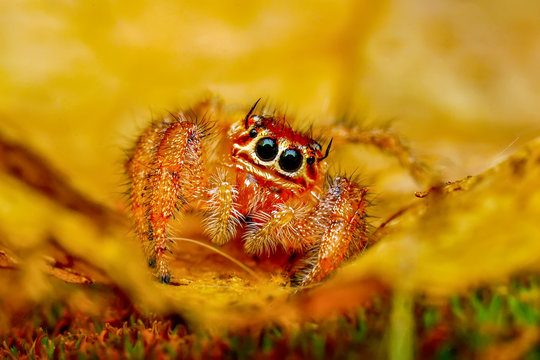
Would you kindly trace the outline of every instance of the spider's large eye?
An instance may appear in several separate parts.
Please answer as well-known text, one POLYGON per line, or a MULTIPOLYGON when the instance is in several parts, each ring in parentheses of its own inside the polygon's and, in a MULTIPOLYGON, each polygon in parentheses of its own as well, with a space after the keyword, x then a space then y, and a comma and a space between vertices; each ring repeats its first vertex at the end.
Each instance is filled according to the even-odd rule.
POLYGON ((265 161, 269 161, 273 160, 276 156, 278 152, 278 144, 274 139, 266 137, 268 138, 263 138, 257 142, 255 149, 257 155, 261 160, 265 161))
POLYGON ((302 164, 302 156, 299 150, 295 149, 286 149, 281 155, 279 160, 279 164, 282 169, 288 172, 293 172, 299 169, 302 164))

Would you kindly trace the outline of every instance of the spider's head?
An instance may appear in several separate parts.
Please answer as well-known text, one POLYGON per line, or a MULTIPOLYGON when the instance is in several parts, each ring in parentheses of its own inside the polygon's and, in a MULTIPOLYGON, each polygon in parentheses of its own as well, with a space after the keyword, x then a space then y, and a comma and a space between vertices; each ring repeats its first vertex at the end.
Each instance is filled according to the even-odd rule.
POLYGON ((232 132, 233 147, 232 152, 232 158, 237 168, 250 174, 257 178, 278 188, 288 189, 297 193, 301 193, 322 182, 327 165, 324 160, 328 155, 330 144, 324 153, 320 144, 307 135, 294 131, 285 121, 284 117, 265 116, 254 113, 255 105, 241 122, 237 123, 232 132))

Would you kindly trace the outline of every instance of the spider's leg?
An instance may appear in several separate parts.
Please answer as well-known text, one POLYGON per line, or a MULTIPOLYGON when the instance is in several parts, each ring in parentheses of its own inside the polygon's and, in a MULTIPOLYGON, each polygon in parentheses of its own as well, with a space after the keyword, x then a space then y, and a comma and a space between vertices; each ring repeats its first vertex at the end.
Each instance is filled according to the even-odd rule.
MULTIPOLYGON (((148 167, 145 176, 129 171, 133 184, 140 182, 132 190, 132 206, 139 228, 148 227, 147 235, 142 237, 143 241, 148 240, 152 241, 158 278, 164 283, 168 283, 171 277, 166 254, 168 250, 167 241, 167 225, 179 204, 186 204, 201 197, 206 187, 202 154, 202 140, 205 135, 205 129, 195 122, 189 121, 181 114, 174 121, 166 122, 163 130, 159 131, 160 135, 155 135, 149 149, 143 150, 144 142, 138 142, 131 164, 138 162, 148 167), (148 157, 143 159, 142 154, 148 157)), ((137 230, 140 235, 142 230, 137 230)))
POLYGON ((210 178, 207 194, 207 199, 205 203, 206 212, 205 221, 205 230, 213 243, 220 245, 224 244, 236 235, 237 228, 240 224, 241 213, 238 210, 238 192, 237 187, 228 181, 226 172, 219 172, 210 178))
POLYGON ((420 184, 426 184, 433 181, 432 177, 427 166, 417 159, 409 147, 404 144, 403 140, 389 129, 383 128, 364 128, 357 126, 350 126, 346 124, 336 124, 331 127, 323 129, 325 136, 331 138, 337 143, 347 143, 371 145, 397 158, 401 165, 408 170, 411 176, 420 184))
POLYGON ((151 189, 149 179, 155 159, 156 152, 165 131, 171 124, 172 119, 166 118, 161 121, 152 123, 143 133, 138 139, 130 157, 126 164, 126 169, 131 181, 131 187, 129 192, 132 215, 134 219, 137 236, 141 241, 150 266, 155 268, 155 256, 152 245, 152 230, 148 215, 149 211, 149 196, 151 196, 151 189))
POLYGON ((367 239, 366 234, 365 211, 367 204, 366 195, 368 190, 345 178, 337 178, 333 181, 318 207, 322 209, 331 208, 326 219, 322 217, 319 221, 326 226, 314 247, 313 262, 306 271, 297 275, 296 283, 303 286, 318 282, 335 270, 350 252, 352 248, 358 247, 358 243, 365 243, 367 239))

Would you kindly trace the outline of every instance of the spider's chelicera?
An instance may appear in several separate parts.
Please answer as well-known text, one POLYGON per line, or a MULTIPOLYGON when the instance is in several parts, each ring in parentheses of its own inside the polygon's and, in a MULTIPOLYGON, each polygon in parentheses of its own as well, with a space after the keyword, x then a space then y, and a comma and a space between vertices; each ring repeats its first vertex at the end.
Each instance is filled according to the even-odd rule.
POLYGON ((328 177, 327 164, 331 141, 324 152, 322 146, 308 135, 292 129, 282 116, 271 116, 255 113, 257 102, 245 117, 232 124, 226 133, 215 132, 209 137, 211 131, 204 123, 181 112, 152 123, 140 136, 126 165, 131 184, 130 199, 138 237, 148 248, 149 263, 155 265, 158 277, 163 283, 169 283, 171 276, 166 254, 168 250, 167 224, 178 208, 182 211, 188 206, 203 210, 205 230, 213 244, 221 245, 231 241, 242 241, 245 253, 269 257, 277 250, 300 254, 304 260, 293 278, 295 284, 306 285, 318 282, 334 271, 345 258, 355 252, 367 242, 365 216, 367 189, 344 176, 328 177), (217 138, 221 138, 220 144, 227 148, 227 154, 216 164, 219 154, 211 151, 217 138))

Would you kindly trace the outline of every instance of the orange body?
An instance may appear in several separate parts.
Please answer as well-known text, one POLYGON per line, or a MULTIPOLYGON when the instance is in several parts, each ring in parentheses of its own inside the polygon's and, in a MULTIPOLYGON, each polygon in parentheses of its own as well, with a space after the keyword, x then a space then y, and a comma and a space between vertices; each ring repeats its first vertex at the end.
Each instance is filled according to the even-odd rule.
POLYGON ((167 261, 167 225, 174 213, 188 206, 204 210, 205 230, 212 242, 220 246, 235 238, 240 238, 247 253, 268 256, 279 250, 288 253, 296 252, 304 256, 303 265, 295 275, 295 282, 303 286, 320 281, 339 266, 342 261, 366 242, 365 225, 366 189, 344 177, 327 178, 327 160, 330 143, 324 153, 320 144, 307 135, 293 130, 281 116, 269 116, 254 113, 256 103, 246 116, 233 124, 226 134, 214 133, 197 118, 188 118, 183 112, 151 124, 139 138, 126 167, 131 181, 131 207, 139 238, 147 248, 150 266, 156 266, 159 279, 167 284, 171 277, 167 261), (221 164, 212 175, 207 167, 209 154, 207 149, 222 135, 230 151, 221 164))

